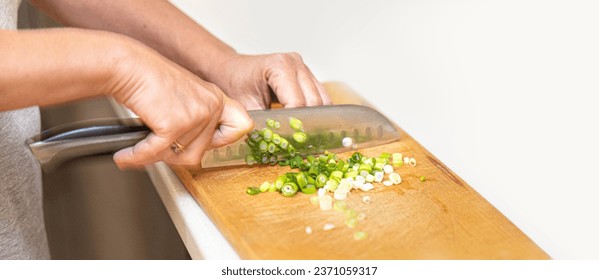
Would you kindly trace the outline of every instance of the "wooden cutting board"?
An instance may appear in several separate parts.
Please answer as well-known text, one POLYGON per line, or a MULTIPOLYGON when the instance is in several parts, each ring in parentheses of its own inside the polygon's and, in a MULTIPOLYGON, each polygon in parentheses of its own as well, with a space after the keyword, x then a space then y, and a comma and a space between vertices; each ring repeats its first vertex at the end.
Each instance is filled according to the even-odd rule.
MULTIPOLYGON (((415 167, 405 165, 395 169, 402 177, 402 184, 386 187, 378 183, 374 190, 367 192, 355 190, 348 195, 347 205, 366 216, 354 229, 346 226, 343 212, 332 210, 324 211, 310 202, 311 195, 300 194, 290 198, 284 197, 277 193, 268 192, 253 196, 246 194, 247 186, 258 186, 266 180, 272 182, 281 174, 289 171, 289 167, 238 167, 214 170, 197 170, 193 168, 173 167, 178 176, 200 205, 243 259, 549 259, 548 255, 487 201, 400 128, 401 137, 399 141, 381 146, 359 150, 367 156, 376 156, 383 152, 400 152, 417 160, 415 167), (354 233, 358 231, 367 232, 367 238, 355 241, 354 233), (371 199, 371 204, 364 204, 361 198, 367 194, 371 199), (335 225, 334 229, 326 231, 322 227, 328 223, 335 225), (306 227, 311 227, 312 234, 306 233, 306 227), (424 183, 419 180, 420 176, 426 176, 424 183)), ((342 83, 324 83, 336 103, 367 104, 362 98, 342 83)), ((346 159, 351 153, 338 155, 346 159)))

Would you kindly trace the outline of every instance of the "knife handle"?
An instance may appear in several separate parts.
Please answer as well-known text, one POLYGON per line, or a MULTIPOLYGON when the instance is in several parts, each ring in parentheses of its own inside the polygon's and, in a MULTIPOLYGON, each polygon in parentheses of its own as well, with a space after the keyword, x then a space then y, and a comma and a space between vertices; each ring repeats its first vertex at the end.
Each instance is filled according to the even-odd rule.
POLYGON ((45 131, 41 134, 27 141, 28 146, 40 163, 44 171, 49 172, 69 160, 80 157, 113 153, 121 149, 132 146, 144 138, 150 133, 150 129, 139 121, 139 119, 102 119, 73 123, 65 125, 45 131))

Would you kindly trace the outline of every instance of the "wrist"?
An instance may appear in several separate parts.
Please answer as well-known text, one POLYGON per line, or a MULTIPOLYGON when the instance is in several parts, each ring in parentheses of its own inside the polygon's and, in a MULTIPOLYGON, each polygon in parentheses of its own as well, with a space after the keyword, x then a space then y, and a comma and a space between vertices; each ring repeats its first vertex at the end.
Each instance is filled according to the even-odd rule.
POLYGON ((105 60, 107 63, 105 70, 108 78, 102 90, 104 94, 111 97, 124 104, 130 97, 137 85, 139 79, 135 78, 136 69, 140 63, 143 63, 143 53, 148 51, 142 44, 128 37, 115 34, 111 34, 106 52, 105 60))

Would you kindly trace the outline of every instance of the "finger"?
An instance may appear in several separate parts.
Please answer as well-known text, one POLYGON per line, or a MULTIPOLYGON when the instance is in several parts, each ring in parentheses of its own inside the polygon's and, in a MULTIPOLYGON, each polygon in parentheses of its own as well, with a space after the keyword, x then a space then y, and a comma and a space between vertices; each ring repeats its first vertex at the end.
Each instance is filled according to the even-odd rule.
POLYGON ((303 94, 302 90, 297 82, 296 73, 294 72, 291 73, 287 72, 280 72, 267 77, 269 85, 274 92, 277 97, 278 101, 286 108, 301 107, 306 105, 306 101, 303 94))
POLYGON ((183 165, 197 165, 201 161, 202 153, 205 148, 207 141, 199 142, 199 145, 195 144, 198 141, 195 139, 200 139, 204 130, 209 128, 204 124, 198 124, 197 126, 183 135, 177 138, 177 142, 183 146, 181 152, 176 152, 172 146, 170 148, 161 152, 160 157, 166 162, 170 164, 183 165))
POLYGON ((320 96, 322 100, 322 105, 331 105, 332 103, 332 101, 328 93, 323 85, 314 77, 311 78, 318 89, 320 96))
POLYGON ((219 127, 214 132, 210 146, 213 148, 223 146, 232 143, 236 141, 248 133, 254 126, 253 121, 247 112, 240 103, 234 100, 227 98, 224 103, 224 107, 219 122, 219 127))
POLYGON ((318 106, 324 104, 318 89, 314 83, 313 79, 311 74, 307 71, 302 71, 298 72, 297 80, 303 93, 307 106, 318 106))
POLYGON ((161 157, 166 162, 170 164, 179 165, 191 166, 200 164, 205 151, 209 148, 209 146, 215 126, 216 126, 216 121, 212 121, 207 125, 202 127, 200 131, 195 138, 190 141, 182 150, 181 152, 177 153, 173 149, 165 150, 161 157))
POLYGON ((160 151, 170 148, 172 140, 157 135, 151 132, 147 137, 139 142, 135 145, 121 150, 112 155, 114 160, 120 169, 124 169, 141 166, 158 161, 160 151))
POLYGON ((331 105, 332 103, 331 99, 329 95, 323 85, 317 80, 315 76, 312 72, 310 68, 306 66, 306 69, 313 83, 316 87, 322 101, 322 105, 331 105))

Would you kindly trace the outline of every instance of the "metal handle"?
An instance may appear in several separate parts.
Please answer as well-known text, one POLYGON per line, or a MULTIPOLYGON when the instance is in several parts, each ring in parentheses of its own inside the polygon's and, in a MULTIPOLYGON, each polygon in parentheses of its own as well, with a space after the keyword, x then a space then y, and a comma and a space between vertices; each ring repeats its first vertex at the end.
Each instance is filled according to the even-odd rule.
POLYGON ((132 119, 104 119, 87 121, 72 123, 45 131, 41 134, 28 140, 27 143, 32 152, 39 161, 44 171, 50 172, 63 163, 67 161, 78 157, 113 153, 121 149, 134 145, 149 134, 150 129, 141 123, 139 119, 134 118, 132 119))

